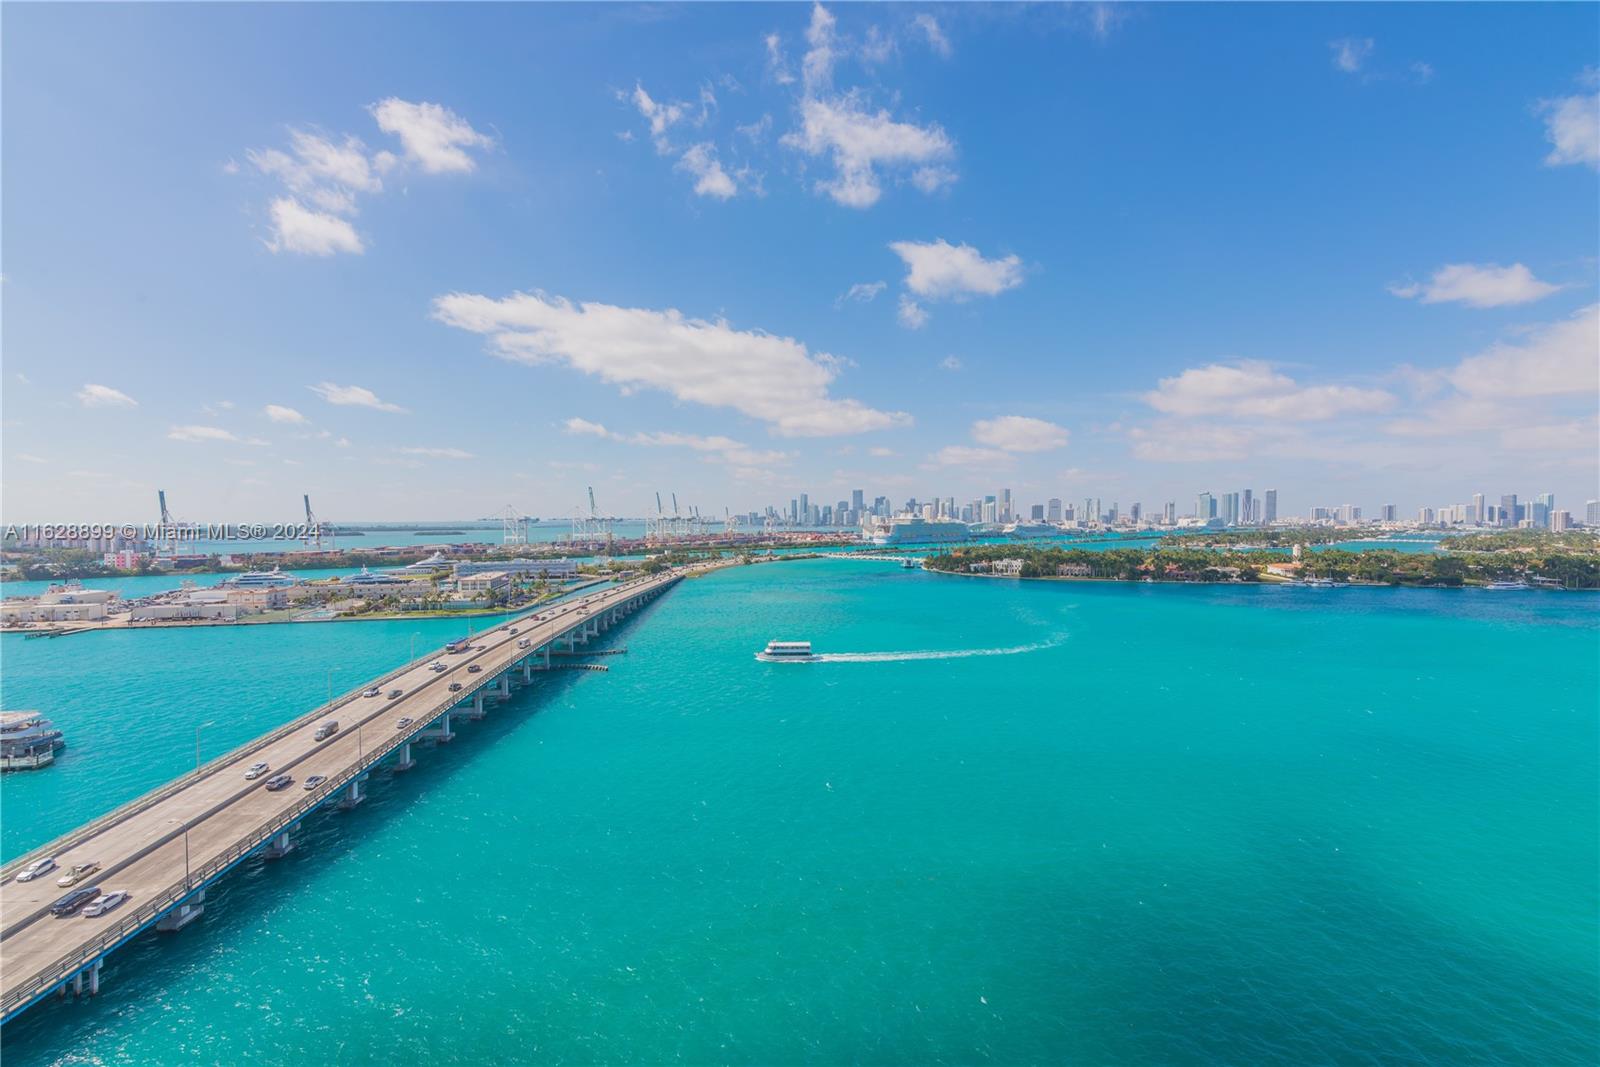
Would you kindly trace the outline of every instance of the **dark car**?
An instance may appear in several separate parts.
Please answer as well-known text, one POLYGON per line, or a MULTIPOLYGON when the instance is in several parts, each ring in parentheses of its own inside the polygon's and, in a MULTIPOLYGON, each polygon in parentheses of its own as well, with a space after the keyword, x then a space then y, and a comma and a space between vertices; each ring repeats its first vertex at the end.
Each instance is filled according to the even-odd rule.
POLYGON ((392 700, 397 699, 403 695, 403 690, 398 688, 389 691, 387 695, 386 699, 392 700))
POLYGON ((279 791, 286 788, 293 783, 294 779, 290 774, 280 774, 268 780, 265 784, 267 791, 279 791))
POLYGON ((479 673, 482 669, 481 665, 477 664, 471 664, 468 668, 468 673, 479 673))
POLYGON ((458 692, 463 688, 461 683, 457 682, 451 682, 448 688, 450 692, 458 692))
POLYGON ((73 915, 81 908, 99 896, 101 892, 99 886, 77 888, 60 899, 50 910, 51 914, 57 917, 64 917, 73 915))

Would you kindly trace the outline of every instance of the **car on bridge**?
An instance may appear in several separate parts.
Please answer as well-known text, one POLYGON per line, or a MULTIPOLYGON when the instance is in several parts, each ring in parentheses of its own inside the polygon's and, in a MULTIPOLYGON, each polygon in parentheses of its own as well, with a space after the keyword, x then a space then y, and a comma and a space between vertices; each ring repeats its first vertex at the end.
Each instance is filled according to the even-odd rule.
POLYGON ((450 692, 458 692, 463 688, 462 684, 458 682, 451 682, 448 688, 450 692))
POLYGON ((482 669, 481 665, 477 664, 472 664, 468 666, 468 673, 479 673, 482 669))
POLYGON ((397 699, 403 695, 403 689, 397 688, 389 691, 387 695, 387 700, 392 700, 397 699))
POLYGON ((101 891, 98 886, 77 888, 63 897, 50 908, 50 913, 54 916, 59 918, 73 915, 81 908, 99 896, 101 891))
MULTIPOLYGON (((339 728, 339 723, 335 720, 329 720, 324 722, 319 726, 314 735, 314 741, 321 741, 331 736, 337 732, 339 728)), ((390 694, 392 699, 394 694, 390 694)))
POLYGON ((381 695, 381 688, 374 686, 363 691, 362 696, 368 698, 374 698, 381 695))
POLYGON ((259 778, 268 772, 270 769, 268 762, 261 761, 253 764, 247 769, 244 776, 246 780, 254 780, 259 778))
POLYGON ((46 857, 35 861, 27 866, 16 876, 15 881, 19 883, 29 882, 47 873, 56 867, 56 860, 52 857, 46 857))
POLYGON ((87 861, 75 865, 65 872, 57 881, 57 885, 64 888, 73 886, 85 880, 101 868, 97 861, 87 861))
POLYGON ((396 721, 395 728, 398 730, 403 730, 413 725, 414 721, 411 717, 403 717, 396 721))
POLYGON ((286 788, 293 783, 294 779, 290 774, 283 773, 275 776, 267 781, 265 784, 267 791, 279 791, 286 788))
POLYGON ((308 790, 313 790, 321 786, 327 781, 327 777, 323 775, 310 775, 305 781, 303 785, 303 789, 308 790))
POLYGON ((430 665, 429 669, 437 674, 448 670, 447 665, 440 661, 430 665))
POLYGON ((87 918, 99 917, 113 910, 127 900, 131 894, 127 889, 117 889, 104 894, 87 905, 83 910, 83 916, 87 918))

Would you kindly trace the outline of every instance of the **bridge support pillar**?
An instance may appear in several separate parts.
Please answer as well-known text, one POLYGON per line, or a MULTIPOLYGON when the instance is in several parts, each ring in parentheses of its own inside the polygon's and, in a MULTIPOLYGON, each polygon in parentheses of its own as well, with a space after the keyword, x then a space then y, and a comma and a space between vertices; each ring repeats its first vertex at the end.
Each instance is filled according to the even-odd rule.
POLYGON ((451 730, 451 712, 446 712, 440 718, 438 727, 424 732, 421 736, 432 739, 438 743, 447 743, 453 740, 455 736, 451 730))
POLYGON ((290 830, 286 829, 270 839, 263 851, 263 858, 268 859, 278 859, 292 851, 295 845, 290 836, 290 830))
POLYGON ((543 668, 547 671, 550 667, 551 650, 548 644, 543 647, 543 668))
POLYGON ((411 743, 408 741, 399 748, 396 762, 392 769, 397 773, 412 769, 415 765, 415 761, 412 757, 411 748, 411 743))
POLYGON ((100 977, 103 960, 97 959, 91 966, 88 971, 89 983, 89 996, 98 996, 100 989, 100 977))
POLYGON ((338 804, 339 810, 349 810, 360 804, 365 798, 363 787, 366 775, 360 775, 351 781, 346 795, 338 804))
POLYGON ((161 932, 175 932, 181 930, 204 912, 205 889, 201 889, 189 898, 166 913, 156 924, 156 929, 161 932))
POLYGON ((532 683, 532 663, 530 658, 522 662, 522 681, 524 685, 532 683))
POLYGON ((499 680, 498 691, 499 695, 502 700, 509 699, 511 681, 510 672, 508 671, 502 674, 499 680))

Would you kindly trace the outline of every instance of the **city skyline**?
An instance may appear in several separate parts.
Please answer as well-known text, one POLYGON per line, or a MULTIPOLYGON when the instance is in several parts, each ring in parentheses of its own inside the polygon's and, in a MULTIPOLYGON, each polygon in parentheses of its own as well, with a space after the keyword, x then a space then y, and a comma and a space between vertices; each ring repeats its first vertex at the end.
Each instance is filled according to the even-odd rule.
POLYGON ((7 522, 124 521, 152 517, 158 487, 192 520, 290 520, 307 492, 329 522, 465 518, 516 510, 558 519, 585 508, 591 484, 604 514, 650 516, 657 491, 716 516, 782 506, 803 487, 832 506, 859 486, 872 498, 979 498, 1008 485, 1021 506, 1092 498, 1193 511, 1196 496, 1276 488, 1282 517, 1348 504, 1416 520, 1421 510, 1550 493, 1577 520, 1599 492, 1600 311, 1595 271, 1598 77, 1590 57, 1600 18, 1593 7, 973 10, 957 8, 485 8, 445 17, 427 8, 15 8, 4 45, 8 180, 3 453, 7 522), (331 73, 308 79, 281 57, 303 47, 331 73))

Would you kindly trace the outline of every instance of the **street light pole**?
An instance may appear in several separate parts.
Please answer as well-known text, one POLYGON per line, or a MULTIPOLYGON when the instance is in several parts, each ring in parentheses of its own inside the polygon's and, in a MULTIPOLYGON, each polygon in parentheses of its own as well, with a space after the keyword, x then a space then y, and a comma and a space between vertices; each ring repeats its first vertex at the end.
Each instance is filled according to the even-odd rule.
POLYGON ((411 652, 410 659, 415 661, 415 646, 417 637, 421 635, 415 631, 411 636, 411 652))
POLYGON ((188 828, 186 825, 184 832, 185 875, 185 885, 186 889, 191 887, 190 860, 188 828))

